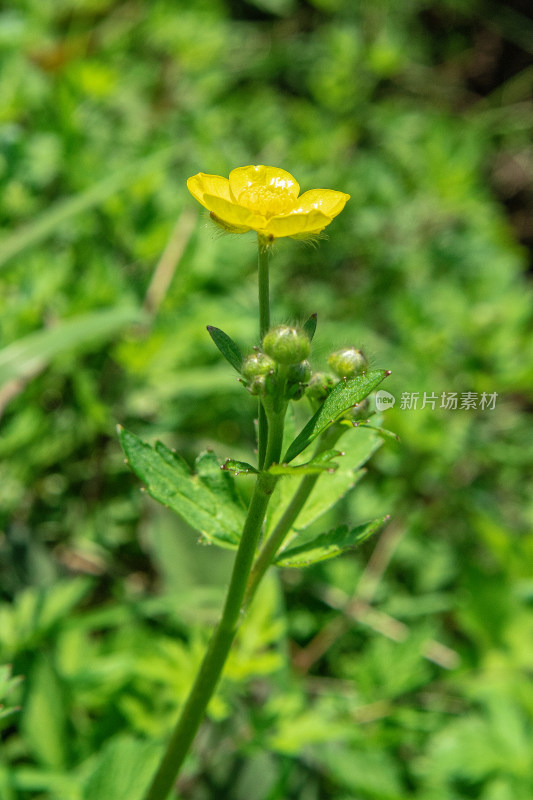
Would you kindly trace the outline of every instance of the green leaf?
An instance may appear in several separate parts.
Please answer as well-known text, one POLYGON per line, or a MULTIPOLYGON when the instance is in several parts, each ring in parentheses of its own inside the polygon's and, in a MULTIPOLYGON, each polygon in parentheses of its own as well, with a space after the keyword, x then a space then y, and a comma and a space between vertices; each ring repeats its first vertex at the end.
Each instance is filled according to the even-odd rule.
POLYGON ((222 547, 233 548, 238 547, 246 510, 236 492, 233 478, 222 469, 214 453, 207 452, 200 455, 196 463, 196 474, 191 473, 186 463, 175 453, 160 442, 153 448, 133 434, 119 426, 119 437, 131 469, 145 484, 148 492, 153 498, 174 511, 190 525, 201 532, 207 540, 222 547))
POLYGON ((258 474, 258 470, 247 462, 240 461, 233 459, 228 458, 224 463, 221 468, 226 471, 230 472, 236 475, 243 473, 246 474, 258 474))
POLYGON ((207 329, 212 339, 219 350, 226 360, 240 373, 243 360, 242 354, 237 344, 223 331, 213 326, 207 326, 207 329))
POLYGON ((309 474, 318 474, 322 472, 334 473, 340 466, 336 463, 332 463, 333 458, 344 455, 342 451, 336 450, 329 450, 321 453, 308 462, 294 466, 283 463, 279 464, 275 463, 271 465, 268 471, 275 475, 288 475, 297 477, 309 474))
POLYGON ((320 535, 310 542, 290 548, 279 554, 275 561, 277 565, 284 567, 298 568, 332 558, 349 549, 353 549, 374 534, 389 517, 382 517, 351 529, 344 525, 320 535))
POLYGON ((69 761, 71 742, 68 733, 68 727, 66 701, 64 694, 65 686, 60 680, 49 659, 42 653, 34 663, 28 678, 28 693, 24 703, 21 720, 21 728, 30 751, 39 764, 55 769, 64 769, 69 761))
POLYGON ((375 389, 378 384, 390 373, 383 370, 374 370, 350 380, 341 380, 333 390, 321 407, 306 425, 291 444, 283 460, 288 463, 298 455, 318 436, 343 415, 346 411, 360 402, 375 389))
POLYGON ((313 313, 308 319, 305 323, 303 327, 304 332, 308 335, 309 339, 312 341, 316 330, 317 324, 317 314, 313 313))
POLYGON ((0 351, 0 386, 13 379, 28 377, 43 369, 56 356, 64 352, 75 351, 99 344, 125 326, 146 321, 146 315, 138 308, 127 306, 87 313, 61 322, 48 329, 40 330, 14 342, 0 351))
POLYGON ((142 800, 157 766, 161 751, 160 745, 150 742, 137 740, 129 736, 117 736, 106 745, 100 755, 99 763, 84 785, 83 800, 142 800))
MULTIPOLYGON (((342 497, 363 477, 364 473, 360 468, 383 443, 377 432, 367 429, 349 429, 342 437, 341 445, 344 454, 335 473, 320 475, 305 506, 298 516, 293 528, 294 532, 304 529, 330 509, 342 497)), ((295 484, 291 481, 278 481, 270 507, 267 530, 270 532, 283 514, 295 491, 295 484)))
POLYGON ((356 428, 364 428, 376 431, 381 436, 384 438, 392 439, 400 443, 400 438, 397 434, 382 427, 369 424, 367 420, 358 421, 352 422, 348 420, 344 420, 340 423, 348 426, 356 428))

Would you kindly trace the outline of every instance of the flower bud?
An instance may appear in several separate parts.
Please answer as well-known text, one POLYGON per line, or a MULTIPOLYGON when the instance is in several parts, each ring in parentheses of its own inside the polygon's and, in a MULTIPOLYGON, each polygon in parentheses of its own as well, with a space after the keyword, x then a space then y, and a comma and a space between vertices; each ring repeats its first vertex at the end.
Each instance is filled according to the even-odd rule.
POLYGON ((249 391, 251 395, 258 396, 265 396, 267 392, 267 378, 263 375, 255 375, 250 381, 247 386, 247 390, 249 391))
POLYGON ((306 391, 307 396, 313 401, 320 403, 324 402, 336 384, 336 380, 331 376, 326 373, 320 372, 313 375, 310 381, 306 391))
POLYGON ((243 362, 241 370, 242 375, 246 380, 251 381, 257 376, 265 376, 275 368, 275 363, 270 357, 263 353, 257 352, 247 357, 243 362))
POLYGON ((305 392, 305 386, 299 382, 298 384, 294 384, 288 388, 287 397, 291 400, 300 400, 303 396, 305 392))
POLYGON ((309 362, 306 360, 297 364, 291 365, 289 368, 287 376, 287 380, 289 384, 296 383, 307 384, 311 377, 311 368, 309 362))
POLYGON ((291 365, 296 364, 306 359, 310 352, 310 341, 306 333, 299 329, 283 325, 270 330, 265 336, 263 342, 263 347, 266 353, 270 356, 277 362, 284 365, 291 365))
POLYGON ((354 348, 346 348, 335 352, 329 356, 328 363, 333 372, 340 378, 353 378, 365 372, 368 366, 367 360, 362 351, 354 348))

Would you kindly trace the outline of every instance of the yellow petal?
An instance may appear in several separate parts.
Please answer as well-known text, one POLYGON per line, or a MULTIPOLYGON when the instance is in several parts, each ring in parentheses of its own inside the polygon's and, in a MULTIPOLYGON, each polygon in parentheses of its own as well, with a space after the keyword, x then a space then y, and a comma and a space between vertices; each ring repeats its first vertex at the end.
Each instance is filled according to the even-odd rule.
POLYGON ((241 193, 252 186, 262 187, 286 192, 288 196, 296 198, 298 196, 300 189, 299 185, 290 173, 282 169, 260 165, 237 168, 231 171, 229 177, 229 182, 231 191, 235 199, 238 199, 241 193))
POLYGON ((313 210, 302 214, 294 213, 272 217, 261 232, 277 238, 302 234, 312 234, 321 232, 331 221, 330 217, 317 210, 313 210))
POLYGON ((205 207, 223 221, 234 227, 243 227, 247 229, 259 230, 263 228, 266 223, 265 217, 253 214, 250 210, 238 205, 234 202, 225 198, 213 195, 206 194, 203 199, 205 207))
POLYGON ((305 192, 297 199, 293 213, 305 213, 314 210, 318 210, 330 218, 337 216, 343 209, 346 203, 350 199, 350 195, 338 191, 325 189, 316 189, 305 192))
POLYGON ((230 201, 231 199, 230 188, 228 179, 220 176, 202 173, 198 173, 187 180, 187 186, 192 195, 205 207, 208 208, 204 199, 206 194, 213 196, 221 197, 230 201))

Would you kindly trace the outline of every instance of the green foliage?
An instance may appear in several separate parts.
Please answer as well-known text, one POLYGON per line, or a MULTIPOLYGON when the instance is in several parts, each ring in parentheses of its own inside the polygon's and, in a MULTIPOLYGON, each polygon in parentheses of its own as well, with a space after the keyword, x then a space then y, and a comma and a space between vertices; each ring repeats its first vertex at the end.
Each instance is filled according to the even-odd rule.
POLYGON ((230 472, 235 475, 244 474, 258 474, 258 470, 252 465, 247 462, 240 461, 235 459, 226 459, 221 468, 230 472))
POLYGON ((326 450, 313 457, 310 461, 292 466, 286 463, 274 464, 270 466, 268 471, 272 474, 277 475, 285 475, 295 477, 306 475, 319 474, 323 472, 334 473, 339 465, 331 460, 335 458, 343 455, 342 451, 334 450, 326 450))
MULTIPOLYGON (((20 681, 20 677, 12 677, 11 665, 2 665, 0 668, 0 701, 7 699, 10 692, 17 686, 20 681)), ((4 720, 9 716, 18 710, 16 707, 4 706, 3 701, 0 707, 0 728, 5 724, 4 720)))
POLYGON ((114 738, 104 750, 96 768, 87 780, 82 796, 84 800, 102 800, 102 798, 113 798, 113 800, 141 800, 146 790, 160 754, 160 748, 154 743, 140 741, 133 738, 124 736, 114 738))
POLYGON ((123 428, 119 428, 119 435, 128 463, 137 476, 145 483, 149 494, 164 505, 175 511, 194 528, 200 531, 207 541, 218 544, 223 547, 235 547, 238 543, 244 520, 244 506, 237 494, 231 476, 222 470, 220 464, 212 452, 201 453, 196 462, 194 476, 180 456, 159 442, 153 448, 123 428))
POLYGON ((33 587, 29 587, 19 593, 13 604, 1 603, 0 608, 0 641, 3 653, 12 658, 18 651, 37 648, 61 623, 64 619, 80 602, 86 596, 91 584, 86 578, 78 577, 68 580, 60 581, 46 590, 33 587))
POLYGON ((278 565, 286 567, 300 567, 305 566, 332 558, 345 551, 356 547, 375 533, 383 524, 387 518, 382 518, 349 530, 347 526, 342 526, 336 529, 320 535, 311 541, 301 545, 297 545, 282 551, 275 561, 278 565))
POLYGON ((216 346, 227 361, 234 367, 237 372, 240 372, 242 364, 243 358, 241 351, 233 340, 221 330, 212 326, 207 326, 207 329, 216 346))
MULTIPOLYGON (((531 800, 532 631, 531 584, 533 500, 531 492, 532 295, 526 248, 531 209, 527 177, 532 123, 528 54, 531 24, 518 7, 447 0, 365 3, 340 0, 112 4, 106 0, 4 2, 0 16, 0 265, 0 363, 5 364, 0 395, 0 659, 20 678, 2 703, 21 710, 1 718, 0 793, 2 800, 87 800, 83 793, 105 791, 107 754, 119 752, 140 771, 117 776, 109 791, 136 793, 177 712, 218 612, 232 554, 198 546, 185 523, 141 494, 115 443, 117 421, 148 441, 158 438, 193 462, 194 454, 209 447, 236 463, 252 459, 254 406, 204 331, 210 321, 249 351, 256 342, 256 253, 250 237, 208 235, 203 217, 192 234, 180 229, 177 267, 156 311, 140 317, 156 265, 189 201, 184 180, 200 170, 225 175, 235 166, 260 162, 288 168, 306 189, 322 186, 349 192, 352 200, 316 248, 290 241, 276 244, 270 277, 277 315, 272 324, 300 324, 315 310, 321 323, 313 339, 313 369, 325 369, 330 351, 362 346, 373 367, 391 367, 385 387, 397 399, 380 424, 400 435, 400 445, 365 427, 345 427, 336 472, 320 474, 308 505, 291 534, 311 541, 322 532, 390 514, 393 522, 352 554, 275 575, 250 611, 258 614, 217 697, 178 791, 183 800, 230 796, 232 800, 383 800, 531 800), (440 409, 441 392, 498 392, 494 411, 440 409), (420 392, 418 409, 401 408, 401 393, 420 392), (437 395, 436 407, 420 408, 424 392, 437 395)), ((153 451, 161 467, 213 500, 212 484, 153 451)), ((279 519, 299 481, 286 476, 275 489, 268 529, 279 519)), ((308 410, 295 403, 296 426, 285 447, 306 424, 308 410)), ((253 479, 239 474, 238 487, 246 499, 253 479)), ((303 451, 290 466, 311 460, 303 451)))
POLYGON ((67 719, 65 713, 65 703, 62 696, 63 688, 55 671, 47 659, 36 659, 28 678, 32 687, 32 692, 24 706, 21 723, 21 731, 38 764, 59 772, 65 769, 69 760, 69 747, 67 731, 67 719))
POLYGON ((117 307, 110 310, 99 311, 84 315, 79 318, 68 320, 50 329, 31 334, 11 344, 0 351, 0 385, 17 379, 29 377, 45 368, 54 357, 69 351, 82 352, 84 347, 96 347, 101 340, 105 340, 127 325, 142 322, 145 318, 139 309, 117 307))
POLYGON ((345 412, 366 398, 381 382, 387 374, 384 370, 374 370, 347 381, 340 381, 327 398, 320 408, 304 427, 289 447, 284 457, 284 462, 290 462, 311 444, 315 439, 335 422, 339 420, 345 412))
MULTIPOLYGON (((341 442, 343 454, 338 463, 338 467, 332 474, 326 470, 324 475, 320 475, 307 503, 298 516, 294 527, 293 534, 308 527, 335 505, 363 476, 365 472, 361 468, 381 445, 381 441, 374 431, 357 428, 344 434, 341 442)), ((273 499, 267 517, 267 531, 272 531, 287 507, 295 490, 292 481, 285 481, 276 486, 273 499)))

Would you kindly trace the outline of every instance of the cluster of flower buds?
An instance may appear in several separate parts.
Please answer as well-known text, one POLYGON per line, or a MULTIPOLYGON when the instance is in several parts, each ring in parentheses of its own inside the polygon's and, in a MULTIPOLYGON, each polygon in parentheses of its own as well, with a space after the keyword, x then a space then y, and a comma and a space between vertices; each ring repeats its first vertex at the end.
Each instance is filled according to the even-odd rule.
MULTIPOLYGON (((300 399, 305 393, 314 408, 318 409, 340 380, 349 380, 365 373, 368 367, 368 361, 361 350, 354 348, 344 348, 331 354, 327 360, 332 373, 320 372, 312 374, 308 358, 310 351, 310 340, 305 330, 285 325, 281 325, 268 331, 263 340, 262 349, 255 348, 255 352, 244 360, 241 371, 242 381, 250 393, 265 398, 300 399)), ((351 419, 360 419, 368 412, 369 400, 365 399, 348 413, 351 419)))
POLYGON ((244 360, 241 373, 248 390, 253 395, 267 396, 282 395, 287 399, 298 399, 303 396, 306 387, 311 377, 311 369, 307 357, 310 352, 310 339, 304 331, 298 328, 282 325, 268 331, 263 340, 262 351, 258 350, 244 360))

